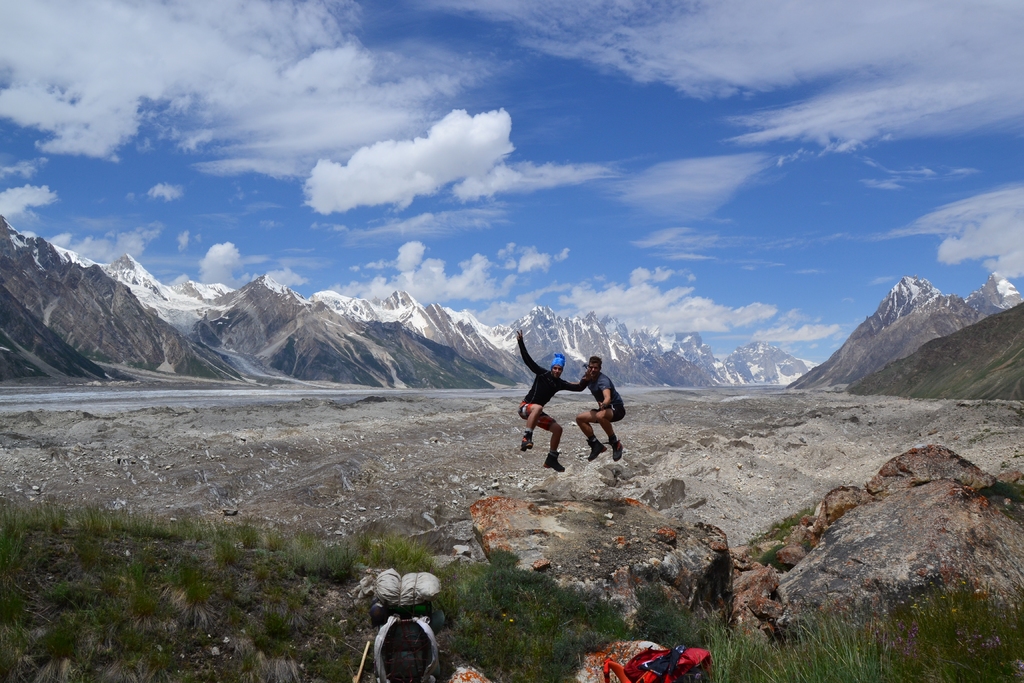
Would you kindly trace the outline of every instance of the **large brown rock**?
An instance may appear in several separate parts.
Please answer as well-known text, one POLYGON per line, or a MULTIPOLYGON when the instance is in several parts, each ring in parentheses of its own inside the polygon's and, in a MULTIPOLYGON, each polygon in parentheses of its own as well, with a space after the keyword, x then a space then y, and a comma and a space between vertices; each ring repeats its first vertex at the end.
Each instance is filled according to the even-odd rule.
POLYGON ((943 479, 908 488, 895 488, 887 497, 853 508, 827 530, 819 545, 781 580, 778 593, 787 606, 787 618, 807 608, 825 606, 875 611, 888 609, 930 589, 970 587, 1008 598, 1024 585, 1024 527, 994 509, 985 497, 956 481, 943 479))
POLYGON ((530 570, 541 560, 548 560, 544 570, 560 582, 595 590, 621 606, 628 616, 636 607, 635 589, 645 583, 659 583, 669 588, 677 600, 693 609, 705 611, 725 610, 731 594, 731 561, 725 534, 715 527, 703 524, 689 525, 683 524, 636 500, 550 502, 543 504, 506 497, 490 497, 478 501, 470 507, 475 529, 485 553, 489 556, 496 550, 506 550, 518 556, 520 568, 530 570))
POLYGON ((950 479, 975 489, 990 487, 995 483, 995 478, 947 448, 939 445, 929 445, 919 448, 914 448, 888 461, 866 485, 867 491, 874 495, 884 494, 941 479, 950 479))
POLYGON ((756 564, 753 569, 739 575, 734 582, 734 598, 730 617, 732 623, 745 630, 772 632, 777 619, 784 614, 784 607, 778 600, 777 590, 780 584, 779 574, 773 567, 756 564))

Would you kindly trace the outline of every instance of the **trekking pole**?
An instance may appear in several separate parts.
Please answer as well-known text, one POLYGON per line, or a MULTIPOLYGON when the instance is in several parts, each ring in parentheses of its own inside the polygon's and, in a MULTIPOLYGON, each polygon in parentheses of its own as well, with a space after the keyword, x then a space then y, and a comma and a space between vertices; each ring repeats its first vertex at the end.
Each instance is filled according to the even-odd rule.
POLYGON ((362 659, 357 673, 352 679, 352 683, 359 683, 365 662, 365 661, 370 644, 370 641, 367 641, 362 655, 362 659))

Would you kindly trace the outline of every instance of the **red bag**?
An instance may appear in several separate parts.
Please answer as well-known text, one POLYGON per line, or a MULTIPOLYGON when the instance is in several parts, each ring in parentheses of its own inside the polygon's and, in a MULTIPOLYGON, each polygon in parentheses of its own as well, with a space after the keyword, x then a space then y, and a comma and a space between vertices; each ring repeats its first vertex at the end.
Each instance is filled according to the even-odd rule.
MULTIPOLYGON (((703 649, 680 646, 672 650, 650 648, 636 655, 622 667, 622 674, 632 683, 681 683, 685 681, 705 681, 710 674, 711 660, 711 653, 703 649)), ((610 680, 609 674, 610 666, 615 660, 605 660, 604 673, 606 683, 610 680)))

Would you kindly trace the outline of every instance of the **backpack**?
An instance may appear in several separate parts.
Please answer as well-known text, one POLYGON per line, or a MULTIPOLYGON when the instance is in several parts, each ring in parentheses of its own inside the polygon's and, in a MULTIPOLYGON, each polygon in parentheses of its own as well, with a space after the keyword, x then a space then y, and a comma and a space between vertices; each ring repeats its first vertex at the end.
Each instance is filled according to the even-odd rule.
MULTIPOLYGON (((650 648, 636 655, 622 667, 624 675, 633 683, 686 683, 709 680, 711 661, 711 653, 704 649, 679 646, 671 650, 650 648)), ((609 683, 609 664, 614 660, 606 660, 604 667, 605 682, 609 683)))
POLYGON ((406 620, 393 613, 379 630, 375 641, 374 652, 375 669, 378 683, 435 683, 435 676, 440 673, 439 667, 438 648, 434 634, 429 624, 429 617, 415 616, 406 620))

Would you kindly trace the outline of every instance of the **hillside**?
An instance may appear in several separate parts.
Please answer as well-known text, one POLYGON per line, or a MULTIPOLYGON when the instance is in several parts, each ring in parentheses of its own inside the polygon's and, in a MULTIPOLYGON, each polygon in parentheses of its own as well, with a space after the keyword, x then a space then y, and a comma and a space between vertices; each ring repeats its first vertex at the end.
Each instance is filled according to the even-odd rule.
POLYGON ((919 398, 1002 399, 1024 399, 1024 306, 1017 306, 1002 313, 991 316, 946 337, 935 339, 925 344, 914 354, 897 361, 851 385, 847 390, 856 394, 881 394, 919 398))

